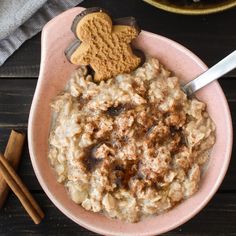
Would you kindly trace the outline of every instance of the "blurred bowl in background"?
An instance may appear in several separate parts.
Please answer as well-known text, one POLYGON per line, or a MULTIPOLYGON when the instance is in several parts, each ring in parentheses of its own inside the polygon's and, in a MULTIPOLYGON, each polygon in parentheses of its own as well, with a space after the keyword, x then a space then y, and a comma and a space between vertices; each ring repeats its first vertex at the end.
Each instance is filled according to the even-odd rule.
POLYGON ((170 12, 179 14, 192 15, 198 15, 209 14, 223 11, 225 10, 236 6, 236 0, 143 0, 143 1, 156 7, 163 10, 170 12))

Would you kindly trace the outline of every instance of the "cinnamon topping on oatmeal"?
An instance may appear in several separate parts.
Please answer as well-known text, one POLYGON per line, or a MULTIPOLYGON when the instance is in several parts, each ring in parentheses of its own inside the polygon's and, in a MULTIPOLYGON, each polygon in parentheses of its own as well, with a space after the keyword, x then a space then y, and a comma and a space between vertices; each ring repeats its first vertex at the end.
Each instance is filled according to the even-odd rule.
POLYGON ((195 98, 189 99, 182 91, 179 84, 178 78, 174 77, 154 58, 149 58, 145 63, 131 74, 123 74, 99 84, 93 82, 85 67, 79 67, 68 83, 67 90, 56 98, 52 105, 56 118, 51 131, 49 141, 50 145, 49 158, 58 175, 58 181, 62 183, 67 187, 72 200, 81 205, 87 210, 102 212, 110 217, 132 222, 136 222, 148 215, 159 214, 170 209, 183 200, 191 196, 198 190, 203 168, 209 157, 209 152, 215 141, 215 127, 206 110, 206 105, 195 98))

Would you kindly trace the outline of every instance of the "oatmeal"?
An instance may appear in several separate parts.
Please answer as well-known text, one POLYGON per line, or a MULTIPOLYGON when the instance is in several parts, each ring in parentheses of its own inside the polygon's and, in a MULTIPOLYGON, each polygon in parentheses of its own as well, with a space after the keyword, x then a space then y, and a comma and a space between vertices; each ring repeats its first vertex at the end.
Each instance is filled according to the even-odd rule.
POLYGON ((110 217, 130 222, 138 222, 142 217, 165 212, 192 195, 198 190, 204 164, 209 160, 209 152, 215 141, 215 127, 206 110, 206 105, 195 98, 189 100, 181 89, 177 78, 173 76, 154 58, 148 58, 145 64, 130 74, 123 74, 107 81, 102 81, 98 84, 93 82, 85 67, 79 67, 68 83, 66 90, 56 98, 52 105, 56 117, 49 137, 49 158, 58 176, 58 181, 66 186, 73 201, 90 211, 101 212, 110 217))

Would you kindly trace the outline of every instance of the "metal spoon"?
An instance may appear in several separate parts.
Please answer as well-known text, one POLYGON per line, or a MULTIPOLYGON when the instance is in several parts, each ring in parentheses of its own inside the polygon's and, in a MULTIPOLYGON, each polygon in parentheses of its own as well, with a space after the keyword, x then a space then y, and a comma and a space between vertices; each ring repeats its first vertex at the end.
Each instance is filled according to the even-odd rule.
POLYGON ((221 77, 235 68, 236 68, 236 50, 234 51, 219 62, 209 69, 203 73, 193 80, 188 83, 182 87, 183 91, 188 95, 186 96, 190 96, 197 91, 208 84, 217 79, 221 77))

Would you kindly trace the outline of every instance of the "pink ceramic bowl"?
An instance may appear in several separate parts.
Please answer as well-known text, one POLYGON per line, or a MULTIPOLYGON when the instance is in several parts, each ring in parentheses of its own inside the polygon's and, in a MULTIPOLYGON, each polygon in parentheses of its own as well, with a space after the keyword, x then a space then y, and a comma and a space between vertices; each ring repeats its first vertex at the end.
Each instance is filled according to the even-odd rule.
MULTIPOLYGON (((163 233, 172 229, 186 222, 195 215, 207 204, 219 187, 225 175, 230 159, 232 144, 232 123, 229 108, 226 99, 218 82, 214 82, 207 86, 197 93, 198 98, 206 103, 210 114, 216 125, 216 133, 217 139, 211 154, 211 158, 206 172, 203 177, 199 191, 192 197, 168 212, 164 214, 146 219, 138 223, 132 224, 106 218, 105 216, 87 211, 77 205, 69 198, 63 185, 57 183, 55 174, 49 163, 47 156, 48 146, 48 138, 51 120, 50 102, 64 87, 71 73, 76 67, 68 62, 64 54, 66 47, 74 40, 74 36, 70 29, 72 21, 76 15, 82 11, 82 8, 75 8, 65 12, 51 20, 44 28, 42 34, 42 50, 40 74, 30 113, 28 133, 30 155, 34 170, 39 181, 43 189, 54 204, 66 215, 71 219, 82 226, 92 231, 105 235, 151 235, 163 233)), ((135 46, 148 54, 158 58, 165 66, 171 70, 185 83, 198 75, 207 69, 206 65, 197 57, 187 49, 175 42, 164 37, 143 31, 135 42, 135 46)))

